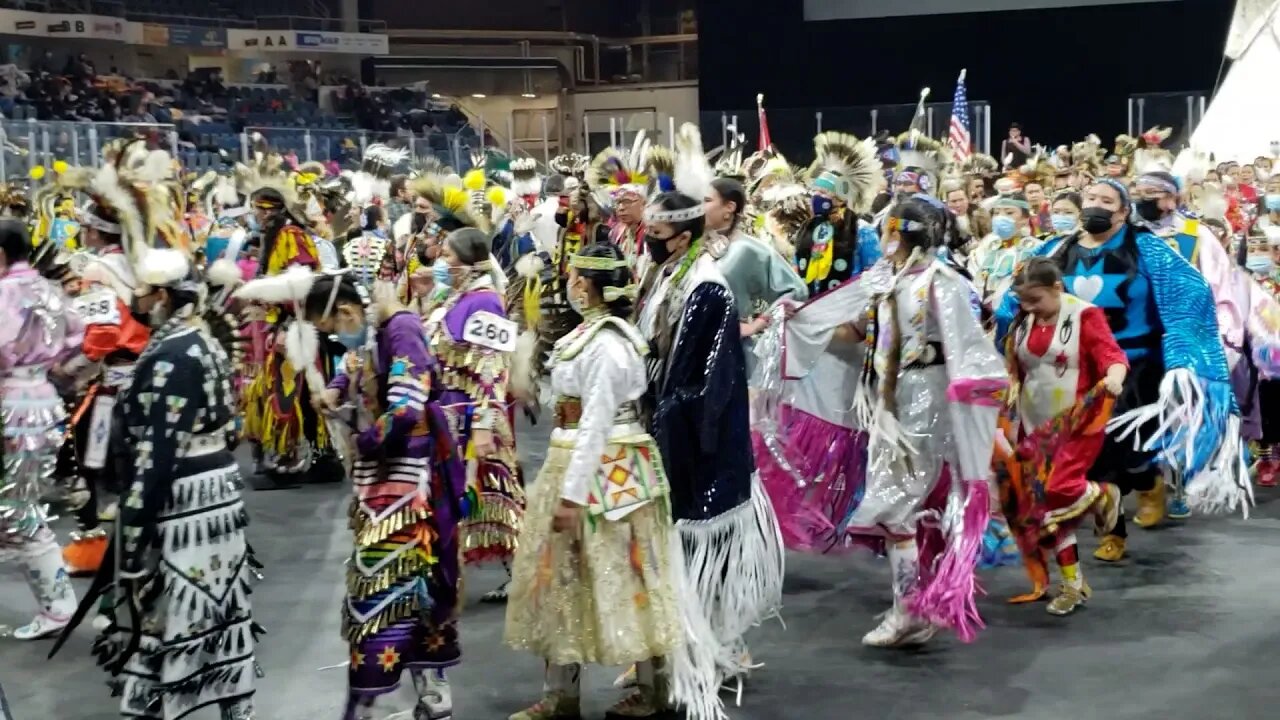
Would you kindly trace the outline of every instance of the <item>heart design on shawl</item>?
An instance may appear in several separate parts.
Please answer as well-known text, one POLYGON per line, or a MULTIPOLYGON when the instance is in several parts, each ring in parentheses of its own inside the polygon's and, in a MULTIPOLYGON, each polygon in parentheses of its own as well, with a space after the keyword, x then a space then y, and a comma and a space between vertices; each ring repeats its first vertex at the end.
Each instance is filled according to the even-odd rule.
POLYGON ((1071 291, 1077 297, 1088 302, 1092 303, 1101 292, 1104 285, 1104 280, 1101 276, 1095 275, 1077 276, 1073 279, 1071 291))

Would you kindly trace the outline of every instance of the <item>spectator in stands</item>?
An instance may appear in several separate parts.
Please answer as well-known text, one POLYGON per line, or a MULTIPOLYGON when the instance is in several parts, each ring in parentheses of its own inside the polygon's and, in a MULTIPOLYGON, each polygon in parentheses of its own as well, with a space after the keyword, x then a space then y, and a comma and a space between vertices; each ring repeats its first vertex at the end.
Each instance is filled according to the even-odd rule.
POLYGON ((393 175, 390 180, 390 189, 391 199, 386 208, 388 227, 393 227, 398 219, 405 214, 411 211, 412 196, 407 186, 407 175, 393 175))

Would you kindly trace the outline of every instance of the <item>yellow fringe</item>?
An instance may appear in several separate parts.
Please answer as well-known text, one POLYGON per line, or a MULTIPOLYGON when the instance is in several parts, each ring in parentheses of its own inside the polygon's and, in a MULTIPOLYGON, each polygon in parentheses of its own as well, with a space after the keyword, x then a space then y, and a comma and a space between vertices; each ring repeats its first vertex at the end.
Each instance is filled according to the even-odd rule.
POLYGON ((354 567, 348 567, 346 584, 348 595, 361 600, 386 590, 402 581, 408 576, 420 574, 439 561, 420 545, 401 556, 371 576, 367 576, 354 567))
POLYGON ((343 632, 348 642, 355 643, 361 642, 369 636, 377 633, 390 626, 419 615, 425 610, 416 592, 397 600, 364 623, 356 623, 352 621, 348 612, 344 614, 344 625, 343 632))
POLYGON ((397 533, 405 530, 408 526, 427 521, 430 517, 429 509, 408 507, 402 508, 381 521, 371 522, 367 515, 358 510, 358 503, 353 503, 349 515, 349 525, 353 531, 356 544, 361 547, 368 547, 380 542, 397 533))

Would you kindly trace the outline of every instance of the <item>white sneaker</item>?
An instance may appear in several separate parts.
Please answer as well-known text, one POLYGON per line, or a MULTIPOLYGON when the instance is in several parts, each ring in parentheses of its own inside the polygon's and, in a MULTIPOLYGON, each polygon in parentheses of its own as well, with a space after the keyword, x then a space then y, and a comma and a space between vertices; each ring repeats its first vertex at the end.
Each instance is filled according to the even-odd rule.
POLYGON ((41 613, 29 624, 14 630, 13 635, 15 639, 27 641, 50 637, 59 633, 70 623, 70 617, 56 618, 45 613, 41 613))
POLYGON ((932 624, 913 617, 907 613, 895 608, 885 613, 881 624, 861 638, 863 645, 882 648, 912 646, 924 644, 933 637, 937 630, 932 624))
POLYGON ((91 622, 91 628, 100 633, 108 629, 112 623, 112 619, 106 615, 99 614, 95 616, 91 622))

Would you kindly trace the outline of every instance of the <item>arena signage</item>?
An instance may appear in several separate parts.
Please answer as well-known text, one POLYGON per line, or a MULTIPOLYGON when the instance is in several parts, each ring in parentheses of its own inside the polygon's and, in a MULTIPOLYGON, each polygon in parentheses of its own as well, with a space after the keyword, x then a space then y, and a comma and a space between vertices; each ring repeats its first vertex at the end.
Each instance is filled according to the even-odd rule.
POLYGON ((334 53, 368 55, 386 55, 389 51, 389 41, 386 35, 341 32, 241 30, 227 30, 227 47, 232 50, 247 51, 312 53, 334 53))
POLYGON ((13 10, 0 10, 0 34, 41 37, 99 39, 126 42, 132 37, 131 24, 122 18, 82 14, 55 14, 13 10))

